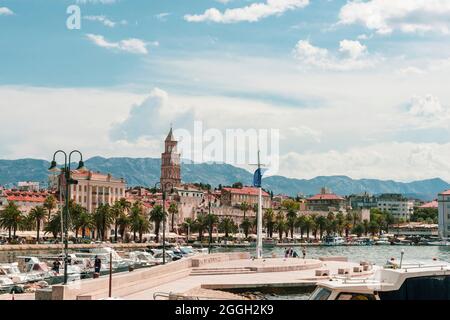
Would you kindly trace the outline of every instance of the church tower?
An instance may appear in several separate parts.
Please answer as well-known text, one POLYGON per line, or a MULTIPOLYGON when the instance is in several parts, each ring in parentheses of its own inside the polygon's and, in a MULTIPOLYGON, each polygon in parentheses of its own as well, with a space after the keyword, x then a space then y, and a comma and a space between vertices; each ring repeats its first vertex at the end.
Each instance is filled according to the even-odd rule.
POLYGON ((174 138, 171 127, 169 134, 165 140, 165 150, 162 154, 161 161, 161 176, 160 180, 161 184, 161 187, 166 186, 170 188, 173 187, 180 187, 181 183, 181 170, 180 155, 177 151, 177 142, 174 138), (170 184, 167 183, 170 182, 170 184))

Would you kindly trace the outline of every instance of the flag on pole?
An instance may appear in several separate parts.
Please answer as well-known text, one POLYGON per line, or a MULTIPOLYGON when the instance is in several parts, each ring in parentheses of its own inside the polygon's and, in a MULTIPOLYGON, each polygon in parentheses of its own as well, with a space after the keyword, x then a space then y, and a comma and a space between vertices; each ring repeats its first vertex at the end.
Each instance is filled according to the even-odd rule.
POLYGON ((254 186, 259 188, 260 186, 261 188, 262 180, 262 173, 261 168, 258 168, 255 172, 254 174, 253 183, 254 186))

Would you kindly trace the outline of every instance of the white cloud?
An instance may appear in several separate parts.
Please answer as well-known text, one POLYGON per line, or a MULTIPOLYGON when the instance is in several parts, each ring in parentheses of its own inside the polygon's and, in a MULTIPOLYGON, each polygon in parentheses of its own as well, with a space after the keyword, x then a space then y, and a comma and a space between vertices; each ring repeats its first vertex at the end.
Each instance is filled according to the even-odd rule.
POLYGON ((444 108, 438 98, 429 94, 424 96, 418 96, 416 95, 412 97, 411 102, 409 108, 409 113, 415 116, 430 117, 434 117, 438 118, 447 117, 450 113, 450 108, 444 108))
POLYGON ((359 41, 345 40, 340 41, 340 46, 339 51, 345 53, 349 55, 351 59, 357 59, 367 53, 367 48, 364 44, 363 46, 359 41))
POLYGON ((409 143, 387 142, 358 147, 354 147, 344 151, 331 150, 326 152, 306 152, 300 153, 292 152, 282 156, 280 160, 281 167, 280 174, 288 176, 300 176, 306 178, 311 178, 323 175, 345 175, 355 178, 374 178, 390 180, 409 181, 439 177, 449 180, 450 164, 448 160, 450 156, 450 143, 443 144, 431 143, 409 143))
POLYGON ((165 13, 160 13, 155 15, 156 18, 161 21, 166 21, 168 16, 172 14, 171 13, 163 12, 165 13))
POLYGON ((6 7, 0 7, 0 16, 3 15, 12 15, 14 14, 13 11, 6 7))
POLYGON ((377 63, 377 59, 366 57, 367 53, 367 47, 363 45, 358 41, 346 40, 342 40, 340 43, 339 52, 341 52, 343 56, 336 56, 331 54, 327 49, 314 46, 307 40, 299 40, 293 51, 294 55, 303 66, 310 67, 316 67, 327 70, 344 71, 357 70, 372 67, 377 63))
POLYGON ((203 14, 195 15, 185 15, 184 19, 189 22, 202 22, 209 21, 219 23, 235 23, 244 21, 249 22, 255 22, 267 17, 274 15, 280 15, 287 11, 305 7, 309 4, 309 0, 268 0, 264 3, 253 3, 247 6, 239 8, 227 9, 222 13, 222 12, 215 8, 207 9, 203 14))
POLYGON ((90 34, 86 34, 86 37, 91 41, 98 46, 109 49, 115 49, 128 52, 135 54, 148 54, 148 51, 146 47, 147 43, 142 40, 134 38, 127 39, 121 40, 118 42, 110 42, 105 39, 104 36, 100 35, 90 34))
POLYGON ((450 29, 450 1, 446 0, 397 0, 393 1, 387 0, 370 0, 365 2, 359 1, 350 1, 342 7, 339 14, 340 24, 361 24, 369 29, 374 30, 380 34, 389 34, 396 30, 406 33, 411 33, 436 32, 444 34, 448 34, 450 29))
MULTIPOLYGON (((83 19, 91 21, 97 21, 108 27, 113 28, 118 23, 116 22, 106 17, 107 16, 101 15, 98 15, 94 16, 83 16, 83 19)), ((128 23, 125 21, 127 20, 121 20, 119 23, 123 25, 128 23)))
POLYGON ((175 103, 170 102, 168 93, 158 88, 154 88, 142 103, 136 104, 132 107, 129 114, 126 118, 112 126, 110 133, 111 138, 115 141, 126 141, 129 143, 134 143, 140 139, 148 139, 159 135, 167 129, 170 123, 175 122, 180 127, 185 127, 192 126, 194 114, 192 109, 183 107, 175 103))

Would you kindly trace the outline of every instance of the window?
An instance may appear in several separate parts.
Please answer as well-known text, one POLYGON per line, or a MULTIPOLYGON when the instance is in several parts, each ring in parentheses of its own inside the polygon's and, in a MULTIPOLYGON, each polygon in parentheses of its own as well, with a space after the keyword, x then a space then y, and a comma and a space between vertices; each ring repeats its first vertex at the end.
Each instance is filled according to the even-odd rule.
POLYGON ((327 300, 331 294, 331 290, 327 289, 328 288, 319 287, 313 292, 310 298, 310 300, 327 300))
POLYGON ((376 300, 375 296, 372 294, 354 293, 340 293, 337 298, 337 300, 376 300))

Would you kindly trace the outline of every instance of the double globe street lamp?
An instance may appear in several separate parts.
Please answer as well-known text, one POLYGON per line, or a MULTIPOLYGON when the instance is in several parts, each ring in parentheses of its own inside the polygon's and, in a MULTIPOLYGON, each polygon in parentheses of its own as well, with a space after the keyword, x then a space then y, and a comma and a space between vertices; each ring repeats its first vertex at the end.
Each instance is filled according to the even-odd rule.
MULTIPOLYGON (((54 153, 50 168, 48 170, 54 173, 64 173, 65 187, 65 191, 64 195, 65 199, 65 205, 61 219, 62 221, 64 232, 64 285, 66 285, 68 280, 68 230, 69 212, 70 190, 70 185, 77 185, 78 181, 71 178, 71 161, 72 155, 76 153, 80 155, 80 160, 78 165, 77 170, 85 170, 82 153, 77 150, 72 151, 68 156, 66 152, 59 150, 54 153), (56 161, 56 155, 60 153, 64 155, 64 165, 62 168, 58 168, 58 165, 56 161)), ((61 195, 61 182, 60 178, 58 182, 59 190, 61 195)))

